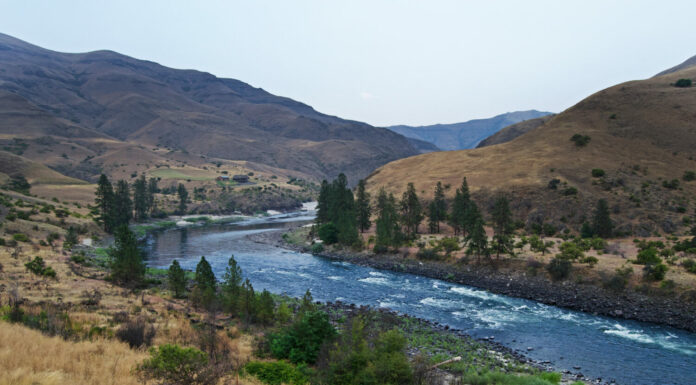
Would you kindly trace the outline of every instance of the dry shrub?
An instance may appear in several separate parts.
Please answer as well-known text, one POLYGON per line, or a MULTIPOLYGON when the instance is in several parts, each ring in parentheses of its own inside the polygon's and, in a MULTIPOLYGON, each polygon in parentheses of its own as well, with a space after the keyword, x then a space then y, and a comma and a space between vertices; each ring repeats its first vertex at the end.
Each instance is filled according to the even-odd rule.
POLYGON ((40 332, 18 325, 0 322, 0 384, 34 385, 72 384, 101 385, 135 385, 140 383, 132 373, 132 368, 146 357, 144 353, 129 349, 127 345, 113 340, 70 342, 58 337, 47 337, 40 332))
POLYGON ((151 345, 155 335, 155 328, 143 317, 139 317, 136 319, 125 323, 120 327, 116 333, 116 337, 120 340, 127 343, 132 348, 138 348, 144 346, 149 346, 151 345))

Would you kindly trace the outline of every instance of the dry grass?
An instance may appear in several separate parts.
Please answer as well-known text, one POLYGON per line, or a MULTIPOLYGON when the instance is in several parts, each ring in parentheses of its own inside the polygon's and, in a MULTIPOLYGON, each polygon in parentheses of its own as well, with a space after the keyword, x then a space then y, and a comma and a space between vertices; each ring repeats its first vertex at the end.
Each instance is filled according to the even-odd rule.
POLYGON ((131 350, 125 343, 101 340, 95 341, 70 342, 57 337, 48 337, 37 331, 21 326, 5 323, 0 324, 0 384, 14 385, 35 384, 47 385, 60 384, 72 384, 119 385, 140 384, 132 370, 147 355, 142 351, 131 350))

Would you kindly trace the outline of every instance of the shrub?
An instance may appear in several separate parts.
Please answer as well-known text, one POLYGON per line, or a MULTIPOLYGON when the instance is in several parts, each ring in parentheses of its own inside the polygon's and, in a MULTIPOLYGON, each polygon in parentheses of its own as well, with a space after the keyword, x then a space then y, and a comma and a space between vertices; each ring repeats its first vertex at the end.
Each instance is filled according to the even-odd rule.
POLYGON ((567 278, 570 274, 572 270, 572 263, 568 260, 558 256, 555 256, 550 262, 547 267, 547 270, 551 276, 555 280, 561 280, 567 278))
POLYGON ((682 179, 685 181, 692 181, 696 180, 696 172, 692 171, 685 171, 682 179))
POLYGON ((574 142, 577 147, 582 147, 586 145, 590 142, 591 138, 591 136, 578 134, 577 133, 572 136, 570 140, 574 142))
POLYGON ((580 261, 583 263, 585 263, 592 267, 598 263, 598 259, 596 257, 592 256, 587 256, 580 261))
POLYGON ((548 184, 548 188, 552 190, 556 190, 561 182, 559 179, 555 178, 551 180, 550 180, 548 184))
POLYGON ((439 244, 445 251, 448 254, 461 249, 458 239, 454 237, 447 237, 440 240, 439 244))
POLYGON ((513 374, 509 374, 497 372, 490 372, 482 374, 466 374, 462 379, 464 384, 477 385, 556 385, 560 383, 561 374, 557 373, 541 373, 537 375, 525 375, 517 376, 513 374))
POLYGON ((682 266, 689 272, 695 274, 696 274, 696 260, 692 259, 687 259, 682 262, 682 266))
POLYGON ((373 249, 374 253, 379 254, 387 253, 389 250, 387 246, 385 245, 380 244, 376 244, 373 249))
POLYGON ((568 196, 577 195, 578 191, 577 188, 571 186, 566 188, 562 191, 563 195, 568 196))
POLYGON ((36 275, 54 278, 56 277, 56 271, 51 267, 46 265, 44 261, 40 256, 36 256, 33 260, 25 264, 26 269, 36 275))
POLYGON ((317 254, 321 253, 324 251, 324 247, 323 244, 317 243, 316 243, 312 245, 311 249, 311 253, 316 255, 317 254))
POLYGON ((593 177, 597 178, 605 176, 605 171, 602 169, 592 169, 591 174, 593 177))
POLYGON ((613 275, 607 280, 603 284, 605 288, 616 291, 620 291, 624 289, 628 285, 629 280, 633 273, 633 269, 629 266, 621 268, 617 268, 614 275, 613 275))
POLYGON ((289 384, 290 385, 301 385, 305 384, 309 381, 309 377, 304 366, 296 367, 285 362, 264 362, 254 361, 249 363, 244 367, 244 371, 249 374, 254 376, 266 384, 273 385, 289 384))
POLYGON ((118 339, 128 344, 132 348, 137 348, 143 346, 150 346, 155 335, 155 330, 153 326, 148 324, 144 318, 138 318, 124 323, 115 334, 118 339))
POLYGON ((663 181, 662 184, 663 187, 669 189, 678 189, 679 187, 679 180, 677 179, 673 179, 669 181, 663 181))
POLYGON ((319 227, 318 232, 319 237, 325 244, 329 245, 334 244, 338 242, 338 228, 332 223, 328 223, 319 227))
POLYGON ((584 258, 583 250, 580 245, 574 242, 565 242, 561 244, 560 249, 561 253, 557 256, 564 259, 573 261, 584 258))
POLYGON ((427 260, 437 260, 441 259, 441 257, 436 248, 420 248, 416 254, 417 258, 427 260))
POLYGON ((286 328, 279 333, 274 333, 269 335, 268 340, 271 352, 274 357, 281 359, 288 359, 294 363, 312 363, 316 362, 319 351, 325 340, 331 338, 336 335, 336 331, 329 321, 328 315, 324 312, 320 311, 307 311, 294 323, 290 327, 286 328))
POLYGON ((13 234, 13 238, 15 241, 22 242, 29 242, 29 239, 27 235, 22 233, 15 233, 17 234, 13 234))
POLYGON ((662 263, 655 264, 646 264, 643 270, 645 279, 655 281, 659 281, 663 280, 668 270, 668 266, 662 263))
POLYGON ((0 238, 0 246, 5 246, 6 244, 6 242, 4 238, 0 238))
POLYGON ((151 347, 150 354, 150 358, 146 360, 137 367, 138 372, 145 382, 152 380, 157 380, 162 384, 185 385, 206 384, 209 380, 206 375, 208 364, 208 358, 204 352, 194 348, 183 348, 175 344, 165 344, 156 349, 151 347))
POLYGON ((682 88, 686 88, 691 87, 692 83, 692 79, 682 78, 678 80, 677 81, 674 85, 676 87, 682 88))
POLYGON ((544 223, 542 227, 543 234, 548 237, 551 237, 555 235, 557 231, 556 227, 552 224, 550 223, 544 223))
POLYGON ((643 265, 656 264, 660 263, 662 261, 658 254, 657 248, 652 247, 648 247, 648 248, 641 250, 638 254, 635 262, 634 263, 643 265))

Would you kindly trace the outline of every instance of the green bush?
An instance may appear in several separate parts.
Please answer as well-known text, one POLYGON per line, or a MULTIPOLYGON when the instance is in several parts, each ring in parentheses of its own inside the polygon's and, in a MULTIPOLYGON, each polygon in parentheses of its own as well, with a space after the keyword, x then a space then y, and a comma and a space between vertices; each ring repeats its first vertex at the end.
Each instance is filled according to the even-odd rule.
POLYGON ((30 241, 27 235, 26 235, 22 233, 17 233, 13 235, 13 239, 16 241, 21 242, 28 242, 30 241))
POLYGON ((447 254, 460 250, 461 248, 459 241, 456 237, 445 237, 439 241, 439 246, 444 249, 447 254))
POLYGON ((544 223, 542 227, 543 234, 548 237, 551 237, 555 235, 557 231, 557 229, 553 224, 549 223, 544 223))
POLYGON ((54 278, 56 277, 56 271, 51 267, 46 265, 44 261, 40 256, 36 256, 33 260, 25 264, 26 269, 34 274, 47 277, 54 278))
POLYGON ((696 274, 696 260, 692 259, 687 259, 682 262, 682 266, 689 272, 695 274, 696 274))
POLYGON ((602 169, 592 169, 591 174, 593 177, 597 178, 605 176, 605 171, 602 169))
POLYGON ((662 186, 665 188, 670 189, 678 189, 680 184, 679 180, 677 179, 673 179, 669 181, 666 180, 662 182, 662 186))
POLYGON ((596 257, 592 256, 587 256, 580 261, 583 263, 585 263, 592 267, 598 263, 598 259, 596 257))
POLYGON ((629 280, 633 273, 633 269, 629 266, 621 268, 617 268, 614 275, 604 281, 603 286, 608 289, 615 291, 620 291, 624 289, 628 285, 629 280))
POLYGON ((425 248, 420 248, 416 254, 416 257, 420 259, 427 260, 438 260, 442 259, 442 256, 437 252, 439 251, 435 248, 431 248, 423 247, 425 248))
POLYGON ((662 263, 655 264, 646 264, 643 270, 644 272, 644 278, 648 280, 659 281, 663 280, 668 270, 668 266, 662 263))
POLYGON ((682 179, 685 181, 692 181, 696 180, 696 172, 692 171, 685 171, 682 179))
POLYGON ((471 374, 465 375, 462 379, 463 383, 471 385, 556 385, 560 383, 561 377, 560 373, 543 373, 536 375, 521 375, 519 376, 497 372, 489 372, 484 374, 471 374))
POLYGON ((578 191, 577 188, 570 186, 572 187, 568 187, 563 190, 562 191, 563 195, 568 196, 577 195, 578 191))
POLYGON ((550 262, 547 267, 547 270, 551 276, 555 280, 561 280, 567 278, 570 274, 572 270, 572 264, 569 260, 559 256, 555 256, 550 262))
POLYGON ((314 254, 318 254, 323 252, 324 251, 324 247, 323 244, 317 243, 316 243, 312 245, 311 249, 311 253, 314 254))
POLYGON ((633 263, 642 265, 657 264, 663 260, 659 257, 657 249, 652 246, 640 251, 637 255, 636 261, 633 263))
POLYGON ((591 138, 591 136, 578 134, 577 133, 572 136, 570 140, 574 142, 577 147, 583 147, 585 146, 590 142, 591 138))
POLYGON ((677 80, 677 82, 673 85, 676 87, 682 88, 686 88, 691 87, 692 83, 692 81, 691 79, 684 78, 677 80))
POLYGON ((296 367, 285 362, 265 362, 253 361, 244 366, 244 371, 249 374, 254 376, 262 382, 271 385, 279 385, 283 384, 294 385, 302 385, 309 382, 308 370, 305 366, 296 367))
POLYGON ((319 227, 318 232, 319 237, 325 244, 329 245, 334 244, 338 242, 338 228, 332 223, 328 223, 319 227))
POLYGON ((203 352, 194 348, 183 348, 175 344, 167 344, 159 347, 150 349, 150 358, 137 366, 137 371, 145 381, 152 380, 157 380, 164 384, 183 385, 204 384, 208 383, 208 379, 205 374, 208 364, 208 356, 203 352))
POLYGON ((307 311, 297 321, 287 328, 278 333, 273 333, 269 335, 268 340, 271 352, 273 356, 279 359, 288 359, 294 363, 312 363, 316 362, 319 351, 325 340, 334 337, 336 334, 334 327, 330 324, 328 316, 325 312, 319 311, 307 311))

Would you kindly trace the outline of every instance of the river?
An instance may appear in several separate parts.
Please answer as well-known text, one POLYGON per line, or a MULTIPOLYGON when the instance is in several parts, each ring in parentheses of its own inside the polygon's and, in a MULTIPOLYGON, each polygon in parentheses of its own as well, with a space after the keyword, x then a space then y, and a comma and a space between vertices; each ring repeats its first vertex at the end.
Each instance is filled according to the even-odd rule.
POLYGON ((514 349, 525 351, 530 358, 551 362, 556 370, 579 371, 590 378, 614 379, 620 384, 677 384, 681 385, 696 384, 696 334, 652 324, 616 319, 563 309, 527 300, 498 295, 471 287, 414 275, 380 270, 341 262, 337 262, 252 241, 246 237, 251 234, 282 229, 313 219, 312 213, 300 212, 246 220, 232 224, 184 227, 153 233, 147 237, 148 265, 156 267, 167 267, 176 258, 185 269, 193 270, 201 256, 206 256, 218 278, 222 275, 229 257, 232 253, 255 288, 299 297, 309 288, 315 299, 321 301, 335 301, 384 307, 463 330, 475 337, 494 337, 496 341, 514 349))

